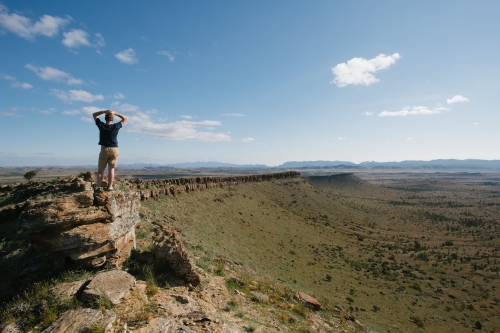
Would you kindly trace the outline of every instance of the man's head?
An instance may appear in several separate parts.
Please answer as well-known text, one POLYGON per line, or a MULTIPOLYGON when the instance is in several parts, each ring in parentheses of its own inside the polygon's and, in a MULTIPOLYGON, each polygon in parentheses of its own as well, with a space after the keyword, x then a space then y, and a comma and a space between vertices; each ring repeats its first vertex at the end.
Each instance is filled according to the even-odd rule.
POLYGON ((108 122, 112 122, 114 118, 112 113, 111 112, 107 112, 105 115, 105 121, 108 122))

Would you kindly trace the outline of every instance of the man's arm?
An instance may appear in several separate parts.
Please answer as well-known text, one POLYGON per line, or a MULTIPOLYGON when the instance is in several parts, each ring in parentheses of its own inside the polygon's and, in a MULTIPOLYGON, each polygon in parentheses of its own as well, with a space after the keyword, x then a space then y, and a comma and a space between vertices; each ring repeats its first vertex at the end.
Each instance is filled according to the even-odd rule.
POLYGON ((111 111, 112 110, 101 110, 103 111, 98 111, 93 113, 94 122, 100 115, 101 115, 111 111))
POLYGON ((125 116, 121 114, 117 113, 113 111, 110 111, 115 115, 121 119, 122 125, 125 125, 128 120, 128 117, 125 116))

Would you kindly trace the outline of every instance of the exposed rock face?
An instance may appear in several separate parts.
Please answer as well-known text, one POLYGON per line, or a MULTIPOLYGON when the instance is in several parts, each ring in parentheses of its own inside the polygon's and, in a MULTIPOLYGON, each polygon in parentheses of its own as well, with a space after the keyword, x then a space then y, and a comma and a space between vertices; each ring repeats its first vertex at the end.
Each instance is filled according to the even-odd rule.
POLYGON ((157 258, 165 260, 168 264, 181 279, 195 286, 201 283, 201 277, 196 272, 194 263, 190 259, 182 242, 179 236, 173 227, 168 225, 164 222, 158 222, 154 222, 156 227, 155 230, 155 234, 154 245, 157 258))
POLYGON ((139 191, 141 196, 141 200, 147 200, 151 198, 157 198, 161 196, 174 196, 195 191, 199 191, 208 189, 240 184, 241 183, 253 182, 270 181, 277 179, 283 179, 296 178, 300 177, 300 173, 295 171, 287 171, 278 173, 255 175, 240 176, 220 177, 207 177, 185 178, 150 180, 134 179, 130 181, 131 188, 139 191))
POLYGON ((65 194, 55 198, 35 201, 28 201, 20 217, 22 225, 30 235, 30 239, 35 249, 39 252, 45 252, 57 257, 68 257, 88 267, 98 267, 107 262, 117 266, 129 257, 131 249, 135 246, 135 226, 139 221, 140 198, 138 193, 133 191, 125 192, 105 192, 98 195, 95 199, 91 191, 87 190, 87 186, 80 186, 81 192, 65 194))
POLYGON ((55 295, 61 299, 69 299, 75 296, 77 296, 83 287, 87 282, 91 282, 88 280, 79 280, 79 281, 64 283, 60 283, 49 290, 55 295))
POLYGON ((295 296, 296 299, 301 302, 305 305, 315 310, 321 310, 322 307, 318 300, 307 294, 302 292, 298 292, 295 296))
POLYGON ((105 296, 114 304, 119 304, 121 300, 131 288, 135 285, 136 281, 134 277, 128 273, 120 270, 113 270, 111 271, 103 272, 96 275, 83 291, 83 297, 86 298, 105 296))
POLYGON ((103 314, 100 310, 96 310, 88 308, 84 308, 78 309, 69 310, 62 314, 55 322, 41 333, 85 333, 89 332, 91 327, 96 324, 104 328, 105 333, 111 331, 112 325, 116 319, 116 314, 112 311, 108 310, 103 314))

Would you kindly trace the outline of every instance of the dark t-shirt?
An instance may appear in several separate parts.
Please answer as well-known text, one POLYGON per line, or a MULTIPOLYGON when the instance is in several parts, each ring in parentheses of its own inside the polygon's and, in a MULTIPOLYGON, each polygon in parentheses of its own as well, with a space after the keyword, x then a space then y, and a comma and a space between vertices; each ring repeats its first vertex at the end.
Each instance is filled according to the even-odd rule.
POLYGON ((117 135, 119 130, 122 126, 122 122, 115 123, 110 125, 104 123, 98 118, 96 118, 95 124, 99 129, 100 134, 99 135, 99 145, 107 147, 118 147, 117 135))

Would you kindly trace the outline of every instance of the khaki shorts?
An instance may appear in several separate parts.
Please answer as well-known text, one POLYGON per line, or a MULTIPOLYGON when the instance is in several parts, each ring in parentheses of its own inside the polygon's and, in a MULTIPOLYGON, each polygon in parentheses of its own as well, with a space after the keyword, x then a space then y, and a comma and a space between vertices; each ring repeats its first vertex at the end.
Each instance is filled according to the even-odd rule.
POLYGON ((106 165, 110 168, 116 168, 119 154, 119 151, 117 147, 107 147, 101 146, 101 151, 99 155, 98 166, 99 169, 105 169, 106 165))

